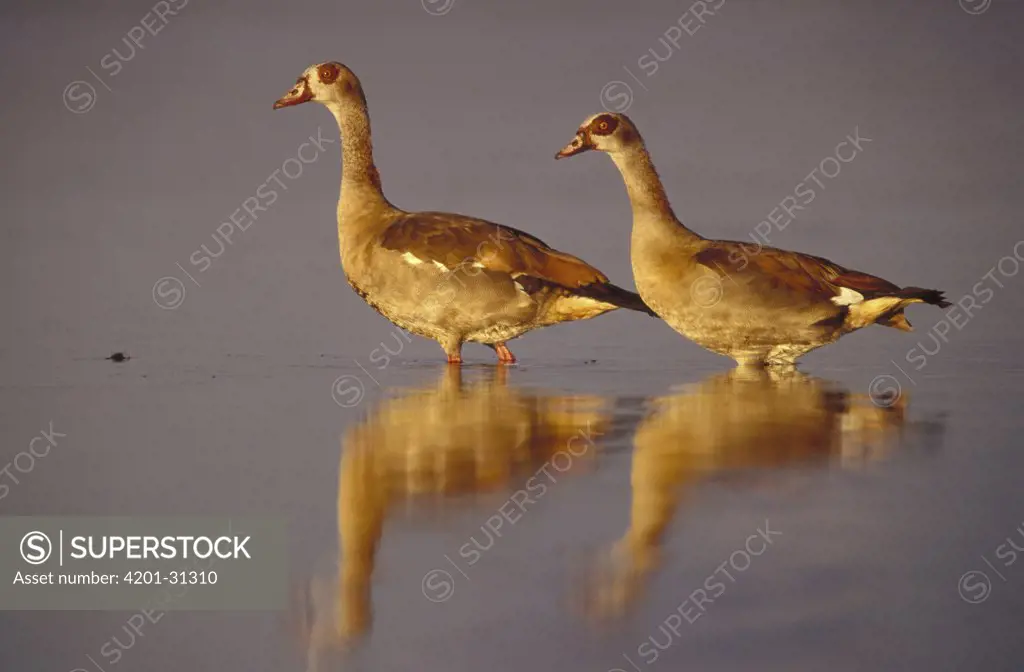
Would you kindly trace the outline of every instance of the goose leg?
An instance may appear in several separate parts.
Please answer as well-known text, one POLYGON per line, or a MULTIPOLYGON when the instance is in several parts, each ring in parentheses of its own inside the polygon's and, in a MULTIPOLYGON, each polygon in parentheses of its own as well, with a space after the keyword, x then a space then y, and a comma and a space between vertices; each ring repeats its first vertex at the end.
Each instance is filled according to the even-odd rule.
POLYGON ((517 360, 513 354, 504 342, 499 342, 490 346, 496 351, 500 363, 514 364, 517 360))
POLYGON ((448 364, 462 364, 461 351, 462 342, 458 340, 447 340, 440 343, 446 354, 448 364))

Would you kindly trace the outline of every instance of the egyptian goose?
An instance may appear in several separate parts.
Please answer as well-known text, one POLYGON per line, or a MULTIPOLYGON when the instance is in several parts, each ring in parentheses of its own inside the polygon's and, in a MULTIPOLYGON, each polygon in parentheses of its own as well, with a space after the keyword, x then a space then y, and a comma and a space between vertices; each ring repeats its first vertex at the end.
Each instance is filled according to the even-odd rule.
POLYGON ((293 88, 274 104, 274 110, 314 100, 326 106, 336 118, 342 138, 342 182, 337 214, 341 260, 349 285, 373 308, 404 330, 438 341, 452 364, 461 362, 461 347, 464 342, 479 342, 493 347, 502 363, 516 362, 505 342, 535 328, 567 321, 587 319, 621 307, 652 313, 637 295, 610 283, 607 276, 578 258, 552 248, 527 233, 479 219, 441 212, 405 212, 386 200, 373 159, 369 118, 363 89, 356 75, 341 63, 329 62, 307 67, 293 88))
POLYGON ((556 160, 592 149, 606 152, 621 172, 632 207, 631 261, 637 288, 644 301, 674 329, 708 350, 731 357, 741 364, 789 366, 807 352, 837 340, 840 336, 873 323, 908 331, 912 329, 903 312, 907 305, 920 302, 945 307, 950 305, 939 290, 903 287, 874 276, 842 267, 826 259, 769 247, 756 247, 735 242, 705 239, 682 224, 676 217, 644 143, 633 122, 626 115, 605 113, 589 117, 579 128, 573 141, 556 154, 556 160))

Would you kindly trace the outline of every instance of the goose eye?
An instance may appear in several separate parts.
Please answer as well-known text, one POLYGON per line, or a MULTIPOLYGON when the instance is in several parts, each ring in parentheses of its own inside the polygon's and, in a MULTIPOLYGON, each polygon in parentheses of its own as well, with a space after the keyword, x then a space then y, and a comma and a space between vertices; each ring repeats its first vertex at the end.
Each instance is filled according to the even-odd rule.
POLYGON ((339 69, 334 64, 321 65, 318 71, 318 75, 321 82, 325 84, 330 84, 334 82, 340 73, 339 69))
POLYGON ((606 115, 602 115, 594 120, 591 125, 592 133, 602 136, 606 136, 612 134, 618 128, 618 121, 614 118, 606 115))

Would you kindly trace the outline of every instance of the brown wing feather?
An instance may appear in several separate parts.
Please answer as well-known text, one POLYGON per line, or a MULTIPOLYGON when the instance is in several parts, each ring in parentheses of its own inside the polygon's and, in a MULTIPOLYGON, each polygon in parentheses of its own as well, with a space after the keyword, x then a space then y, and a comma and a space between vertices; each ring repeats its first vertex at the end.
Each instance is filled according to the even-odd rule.
POLYGON ((797 292, 813 294, 826 301, 839 294, 841 288, 848 288, 856 291, 868 298, 890 295, 900 289, 897 285, 875 276, 842 267, 824 258, 767 247, 756 250, 739 243, 728 241, 715 241, 712 245, 698 253, 696 257, 698 262, 724 276, 732 277, 749 285, 760 285, 767 289, 787 289, 797 292))
POLYGON ((425 261, 436 261, 453 270, 460 267, 477 263, 489 270, 508 273, 513 276, 526 275, 570 288, 607 283, 609 279, 599 271, 580 259, 552 248, 539 239, 520 230, 486 221, 447 213, 424 212, 406 214, 388 227, 382 235, 381 244, 384 248, 409 253, 425 261))

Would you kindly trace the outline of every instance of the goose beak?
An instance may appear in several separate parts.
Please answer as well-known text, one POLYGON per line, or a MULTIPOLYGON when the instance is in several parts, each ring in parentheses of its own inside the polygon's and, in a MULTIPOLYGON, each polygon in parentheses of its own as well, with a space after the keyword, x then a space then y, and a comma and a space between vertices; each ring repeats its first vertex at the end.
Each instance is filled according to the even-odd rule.
POLYGON ((313 95, 305 78, 300 78, 292 89, 274 103, 273 108, 275 110, 285 107, 297 105, 309 101, 313 99, 313 95))
POLYGON ((572 142, 565 146, 555 155, 555 159, 567 158, 589 150, 594 149, 594 145, 590 142, 589 138, 582 133, 577 133, 572 142))

